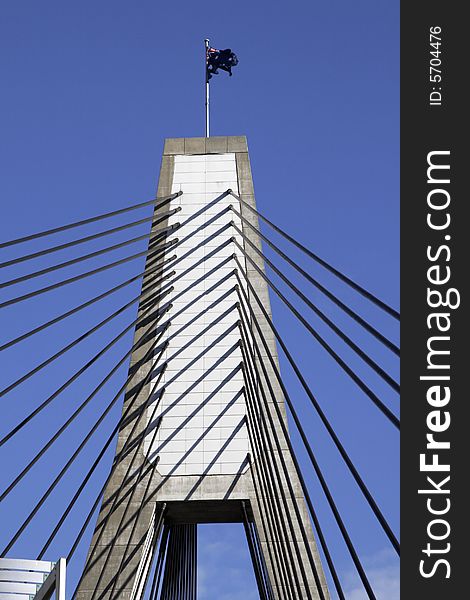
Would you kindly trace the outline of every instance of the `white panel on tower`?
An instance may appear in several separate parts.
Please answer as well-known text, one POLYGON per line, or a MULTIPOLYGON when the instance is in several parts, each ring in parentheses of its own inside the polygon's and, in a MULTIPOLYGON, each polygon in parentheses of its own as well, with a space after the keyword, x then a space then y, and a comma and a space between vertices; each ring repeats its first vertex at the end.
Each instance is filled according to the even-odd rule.
MULTIPOLYGON (((206 155, 175 155, 172 193, 183 191, 182 195, 171 201, 169 208, 181 207, 181 211, 170 217, 168 224, 181 223, 177 235, 180 241, 170 251, 178 256, 172 268, 176 271, 173 292, 165 299, 173 303, 168 315, 171 324, 166 335, 169 346, 163 358, 169 364, 160 384, 165 390, 155 418, 163 417, 153 448, 149 448, 151 433, 146 438, 146 454, 153 459, 159 457, 158 471, 163 475, 206 475, 235 474, 248 467, 246 461, 249 445, 245 419, 244 381, 241 366, 240 332, 237 323, 239 315, 236 305, 238 295, 234 288, 238 281, 234 271, 237 267, 233 254, 244 264, 244 257, 233 241, 234 236, 241 246, 244 240, 229 223, 233 221, 241 229, 240 219, 228 208, 231 203, 240 212, 239 203, 233 196, 223 194, 229 188, 238 194, 238 186, 235 153, 206 155)), ((148 419, 153 408, 149 407, 148 419)), ((239 279, 245 285, 242 274, 239 279)))

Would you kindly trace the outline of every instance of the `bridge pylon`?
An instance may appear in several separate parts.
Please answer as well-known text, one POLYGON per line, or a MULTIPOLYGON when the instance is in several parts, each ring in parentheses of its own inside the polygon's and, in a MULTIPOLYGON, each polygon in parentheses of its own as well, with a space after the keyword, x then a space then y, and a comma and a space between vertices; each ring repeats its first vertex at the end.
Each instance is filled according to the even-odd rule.
POLYGON ((156 204, 150 237, 135 337, 129 372, 132 377, 127 388, 122 413, 127 415, 120 429, 112 473, 106 488, 84 571, 76 596, 77 600, 141 599, 146 589, 161 587, 160 599, 196 599, 197 524, 235 522, 243 523, 261 599, 329 599, 328 590, 301 486, 289 448, 284 400, 277 373, 278 363, 276 343, 262 308, 271 316, 267 284, 253 264, 264 270, 264 261, 247 241, 261 249, 257 216, 244 205, 256 206, 246 137, 226 137, 166 139, 162 158, 157 197, 167 199, 156 204))

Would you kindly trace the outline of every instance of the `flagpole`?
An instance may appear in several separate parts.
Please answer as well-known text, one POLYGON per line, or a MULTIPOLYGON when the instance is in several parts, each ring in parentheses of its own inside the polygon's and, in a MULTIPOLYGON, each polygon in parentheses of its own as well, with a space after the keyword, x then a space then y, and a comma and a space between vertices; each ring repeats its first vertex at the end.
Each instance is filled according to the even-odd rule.
POLYGON ((209 82, 207 74, 207 63, 208 51, 210 42, 209 38, 204 40, 205 46, 205 137, 208 138, 209 136, 209 82))

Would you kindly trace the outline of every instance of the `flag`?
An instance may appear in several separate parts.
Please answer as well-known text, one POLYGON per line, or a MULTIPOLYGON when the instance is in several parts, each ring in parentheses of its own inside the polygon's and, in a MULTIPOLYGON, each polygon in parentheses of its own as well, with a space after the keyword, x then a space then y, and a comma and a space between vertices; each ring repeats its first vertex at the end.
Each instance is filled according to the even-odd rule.
POLYGON ((224 50, 220 50, 210 47, 207 49, 206 64, 206 68, 207 82, 211 79, 212 75, 217 75, 219 69, 226 71, 231 77, 232 75, 231 69, 239 63, 238 59, 235 53, 229 48, 224 50))

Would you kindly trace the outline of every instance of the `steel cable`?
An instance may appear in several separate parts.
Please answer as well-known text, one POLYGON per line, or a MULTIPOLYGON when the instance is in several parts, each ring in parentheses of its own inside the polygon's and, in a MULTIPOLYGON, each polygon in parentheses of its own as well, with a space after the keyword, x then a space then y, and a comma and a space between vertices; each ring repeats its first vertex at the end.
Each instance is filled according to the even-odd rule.
MULTIPOLYGON (((323 491, 334 516, 353 561, 369 597, 372 600, 376 600, 371 586, 361 562, 352 542, 325 480, 316 460, 310 448, 309 457, 323 491)), ((287 430, 281 416, 279 407, 273 400, 273 404, 278 414, 278 420, 282 428, 291 452, 299 479, 301 483, 303 491, 310 509, 313 509, 309 494, 288 436, 287 430)), ((271 386, 269 376, 264 365, 263 357, 255 340, 253 340, 263 371, 264 377, 274 400, 275 396, 271 386)), ((257 327, 258 334, 262 340, 273 370, 280 385, 280 377, 275 364, 268 347, 263 335, 257 327)), ((310 447, 306 438, 300 436, 308 452, 310 447)), ((300 423, 297 419, 295 422, 300 434, 301 430, 300 423)), ((256 325, 256 318, 252 314, 253 321, 256 325)), ((285 389, 282 385, 283 394, 285 394, 285 389)), ((288 395, 285 396, 287 402, 288 395)))
MULTIPOLYGON (((399 543, 365 483, 362 479, 332 426, 314 395, 311 391, 288 349, 261 302, 260 298, 249 281, 248 284, 250 290, 262 312, 263 316, 274 335, 312 404, 341 456, 362 493, 388 538, 398 554, 400 553, 399 543)), ((268 353, 268 347, 265 343, 265 338, 260 336, 262 332, 240 280, 237 274, 239 285, 238 290, 240 299, 240 306, 244 308, 243 300, 250 311, 251 317, 265 349, 268 353), (239 294, 241 289, 243 299, 239 294)), ((281 387, 287 403, 301 434, 302 439, 307 439, 290 397, 277 369, 274 370, 278 382, 281 387)), ((314 455, 307 441, 307 450, 309 454, 314 455)))
MULTIPOLYGON (((77 417, 81 412, 103 387, 138 346, 140 344, 136 343, 124 355, 113 368, 100 382, 66 421, 47 442, 42 448, 15 478, 11 484, 4 490, 0 496, 0 501, 4 500, 7 495, 12 491, 30 470, 39 460, 58 438, 77 417)), ((159 314, 154 322, 158 322, 165 312, 159 314)))
MULTIPOLYGON (((70 561, 76 550, 105 490, 119 463, 119 457, 121 453, 115 456, 115 457, 109 473, 92 506, 66 558, 67 562, 70 561)), ((132 394, 132 398, 137 398, 146 384, 148 383, 158 363, 154 363, 144 378, 139 383, 137 387, 132 394)), ((160 334, 146 352, 141 362, 145 363, 152 355, 161 338, 160 334)), ((73 599, 86 572, 87 565, 91 557, 88 556, 84 569, 78 583, 72 596, 73 599)), ((134 456, 136 456, 144 442, 145 436, 142 436, 140 440, 134 456)), ((123 418, 127 418, 129 412, 133 402, 129 406, 129 410, 126 408, 123 418)), ((130 443, 128 438, 123 446, 122 453, 126 450, 127 445, 130 443)), ((124 479, 126 480, 133 463, 131 462, 124 479)), ((128 378, 130 382, 135 375, 134 371, 128 378)), ((110 511, 105 518, 105 523, 109 517, 110 511)))
MULTIPOLYGON (((4 288, 56 271, 102 255, 127 246, 132 244, 149 238, 149 233, 144 234, 93 252, 66 261, 25 275, 0 283, 0 289, 4 288)), ((180 224, 176 223, 161 232, 158 237, 163 237, 178 228, 180 224)))
MULTIPOLYGON (((400 348, 392 342, 358 314, 349 307, 334 294, 314 278, 287 255, 274 243, 258 229, 245 217, 232 206, 231 210, 239 217, 241 221, 251 229, 275 251, 285 261, 306 279, 310 283, 319 290, 330 300, 345 312, 349 316, 380 342, 384 345, 396 355, 400 355, 400 348)), ((242 231, 238 230, 243 237, 245 241, 250 243, 249 237, 242 231)), ((259 249, 254 245, 255 251, 259 249)))
MULTIPOLYGON (((44 287, 22 295, 18 297, 10 299, 0 303, 0 309, 31 298, 40 294, 45 293, 96 274, 126 263, 136 259, 147 255, 149 250, 145 250, 121 259, 86 272, 44 287)), ((176 243, 178 242, 178 237, 158 247, 158 251, 155 251, 156 254, 163 254, 176 243)))
MULTIPOLYGON (((260 275, 309 332, 330 355, 374 404, 399 431, 400 425, 399 419, 394 414, 367 385, 356 374, 346 363, 318 334, 282 293, 247 254, 237 243, 239 248, 241 248, 245 255, 255 267, 257 271, 260 275)), ((246 275, 235 253, 233 256, 240 270, 246 275)))
MULTIPOLYGON (((271 400, 275 404, 276 414, 297 473, 316 531, 340 600, 345 600, 345 598, 340 581, 320 524, 312 503, 293 449, 284 419, 277 404, 276 396, 270 382, 264 363, 263 361, 261 364, 264 376, 269 388, 271 400)), ((246 361, 248 367, 251 371, 251 376, 258 382, 265 409, 270 422, 271 428, 275 428, 275 424, 269 408, 269 403, 263 386, 261 377, 256 362, 253 357, 252 361, 246 361), (253 367, 256 372, 256 374, 253 373, 253 367)), ((241 315, 241 333, 246 347, 248 345, 247 316, 243 308, 244 315, 241 315)), ((256 350, 259 362, 263 360, 258 345, 253 338, 253 346, 256 350)))
MULTIPOLYGON (((37 560, 42 560, 45 553, 60 529, 92 475, 121 426, 126 422, 127 415, 133 403, 131 403, 122 416, 108 438, 105 444, 84 478, 83 479, 78 489, 66 508, 45 544, 38 555, 37 560)), ((148 402, 142 406, 135 424, 138 423, 147 406, 148 402)), ((165 345, 161 352, 156 358, 155 362, 157 365, 165 349, 165 345)), ((158 386, 161 378, 160 375, 156 383, 154 389, 158 386)), ((166 363, 164 362, 161 373, 164 373, 166 363)), ((132 439, 134 428, 129 435, 129 439, 132 439)))
POLYGON ((150 205, 155 205, 155 209, 161 208, 182 194, 182 191, 161 198, 157 198, 120 209, 99 215, 79 221, 40 232, 32 234, 19 238, 0 243, 0 249, 28 241, 64 231, 90 223, 138 209, 150 205))
MULTIPOLYGON (((244 236, 241 230, 233 223, 235 229, 266 263, 281 279, 325 324, 351 349, 380 377, 396 392, 400 394, 400 385, 383 369, 371 358, 349 337, 336 325, 297 288, 255 245, 253 242, 244 236)), ((256 269, 256 262, 245 252, 246 257, 256 269)), ((243 251, 242 247, 234 237, 233 241, 239 249, 243 251)))
MULTIPOLYGON (((159 458, 157 456, 153 462, 153 466, 150 474, 148 478, 143 496, 136 514, 132 515, 133 523, 131 531, 118 568, 98 598, 99 599, 103 597, 111 586, 110 599, 112 599, 120 575, 124 565, 128 549, 136 529, 139 518, 143 507, 145 503, 159 458)), ((91 600, 95 598, 100 584, 112 555, 113 550, 120 535, 124 530, 123 525, 136 490, 138 485, 135 485, 132 490, 123 513, 120 519, 110 546, 109 547, 106 558, 103 564, 100 568, 100 572, 92 595, 91 600)), ((147 460, 155 442, 162 420, 161 416, 157 422, 152 434, 151 440, 148 447, 149 449, 146 456, 147 460)), ((138 481, 142 481, 142 474, 147 462, 143 459, 138 470, 137 477, 138 481)), ((152 418, 154 417, 158 408, 165 389, 163 388, 152 412, 152 418)), ((148 420, 150 425, 153 419, 148 420)))
MULTIPOLYGON (((162 269, 162 266, 169 262, 173 261, 176 257, 174 254, 173 256, 161 262, 159 266, 148 271, 144 271, 120 284, 116 285, 99 295, 40 325, 27 332, 24 333, 12 339, 0 346, 0 352, 24 340, 74 314, 103 299, 136 281, 141 278, 144 274, 151 273, 155 273, 162 269)), ((145 293, 143 289, 141 293, 145 293)))
POLYGON ((149 600, 157 600, 158 591, 160 590, 161 575, 163 571, 163 566, 166 554, 168 540, 169 528, 168 524, 164 524, 162 536, 160 543, 152 584, 149 597, 149 600))
POLYGON ((399 312, 394 309, 367 290, 345 275, 307 248, 268 219, 256 209, 246 202, 239 196, 230 189, 226 191, 235 198, 244 206, 248 208, 271 227, 312 259, 317 262, 340 279, 377 306, 399 321, 400 317, 399 312))
MULTIPOLYGON (((301 573, 308 596, 310 597, 309 584, 295 532, 295 528, 290 517, 288 501, 284 490, 282 477, 276 460, 272 460, 272 466, 267 460, 266 456, 275 456, 274 450, 265 419, 263 414, 263 420, 264 430, 260 427, 259 416, 260 402, 255 402, 256 393, 253 380, 247 374, 248 359, 245 344, 241 344, 244 358, 243 368, 247 386, 250 392, 247 396, 248 413, 252 422, 256 424, 257 453, 268 465, 270 480, 277 481, 284 508, 284 512, 288 522, 301 573), (258 411, 255 411, 255 405, 258 405, 258 411)), ((279 441, 274 433, 277 449, 277 453, 280 459, 286 483, 294 510, 301 535, 320 599, 326 600, 309 543, 299 508, 295 499, 295 494, 279 441)), ((289 535, 284 531, 286 543, 289 549, 289 535)), ((303 594, 299 589, 300 598, 303 594)))
MULTIPOLYGON (((11 549, 26 528, 42 506, 67 471, 80 453, 99 426, 114 405, 118 400, 127 385, 127 380, 115 395, 104 411, 100 416, 86 436, 83 439, 77 448, 48 488, 41 498, 36 504, 34 508, 23 522, 0 555, 0 557, 4 557, 11 549)), ((157 343, 161 336, 158 337, 157 343)))
POLYGON ((250 555, 251 558, 257 584, 258 590, 261 600, 268 600, 269 596, 265 583, 260 563, 256 551, 250 527, 246 510, 245 502, 243 500, 241 503, 242 508, 243 522, 246 537, 250 555))
MULTIPOLYGON (((98 495, 93 506, 88 515, 87 521, 88 523, 106 486, 114 473, 117 466, 128 453, 130 448, 133 444, 132 437, 144 413, 141 411, 131 430, 121 451, 115 457, 112 468, 101 491, 98 495)), ((119 488, 118 493, 108 498, 107 502, 113 502, 106 516, 102 521, 98 523, 95 529, 100 530, 95 544, 98 546, 104 533, 105 526, 111 515, 118 506, 120 489, 119 488)), ((141 435, 136 449, 129 464, 127 466, 122 482, 123 489, 127 485, 132 468, 144 442, 145 435, 141 435)), ((152 368, 139 386, 137 395, 149 379, 165 349, 169 346, 167 341, 152 368)), ((89 556, 83 570, 82 575, 76 587, 73 598, 83 578, 96 561, 101 558, 102 554, 96 557, 94 563, 90 563, 91 556, 89 556)), ((165 363, 144 405, 144 408, 152 397, 160 382, 167 363, 165 363)), ((161 399, 160 395, 154 409, 146 429, 150 426, 161 399)), ((162 336, 163 332, 159 335, 157 340, 152 346, 153 349, 162 336)), ((125 409, 124 422, 129 413, 129 409, 125 409)), ((166 328, 171 324, 168 321, 166 328)), ((145 477, 146 473, 141 477, 145 477)), ((123 501, 125 497, 120 499, 123 501)))
MULTIPOLYGON (((63 384, 56 390, 45 400, 6 435, 0 441, 0 447, 6 443, 9 439, 17 433, 35 416, 42 410, 89 368, 116 342, 139 322, 140 318, 138 316, 134 321, 127 326, 112 340, 83 366, 77 371, 63 384)), ((164 293, 164 296, 171 291, 171 288, 164 293)), ((128 352, 128 356, 132 352, 132 348, 128 352)), ((152 309, 150 305, 149 310, 152 309)))
MULTIPOLYGON (((139 294, 116 310, 87 331, 64 346, 58 351, 22 376, 14 382, 1 390, 0 391, 0 398, 7 394, 34 375, 80 343, 110 322, 141 299, 141 294, 139 294)), ((160 281, 164 281, 174 275, 176 271, 172 271, 160 279, 160 281)))
MULTIPOLYGON (((152 222, 152 226, 164 221, 169 217, 182 210, 180 206, 170 210, 167 214, 156 220, 154 216, 144 218, 94 234, 55 246, 22 256, 0 263, 0 269, 14 265, 23 262, 37 258, 78 245, 109 235, 146 223, 152 222)), ((151 231, 149 231, 146 237, 151 236, 151 231)))

